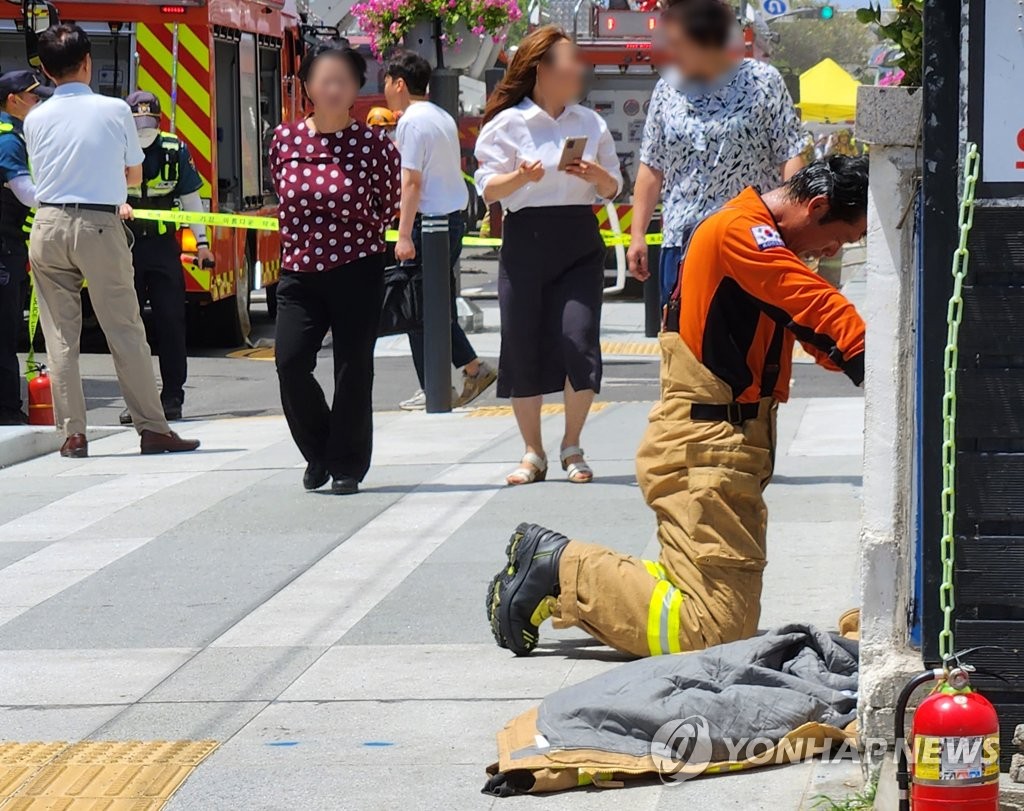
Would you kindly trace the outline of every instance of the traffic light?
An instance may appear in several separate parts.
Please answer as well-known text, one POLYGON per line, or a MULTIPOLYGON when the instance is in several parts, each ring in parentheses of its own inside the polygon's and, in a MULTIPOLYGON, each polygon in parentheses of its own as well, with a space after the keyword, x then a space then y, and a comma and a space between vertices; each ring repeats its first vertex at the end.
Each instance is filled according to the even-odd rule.
POLYGON ((830 5, 824 5, 820 7, 820 19, 827 21, 833 19, 835 15, 835 8, 830 5))

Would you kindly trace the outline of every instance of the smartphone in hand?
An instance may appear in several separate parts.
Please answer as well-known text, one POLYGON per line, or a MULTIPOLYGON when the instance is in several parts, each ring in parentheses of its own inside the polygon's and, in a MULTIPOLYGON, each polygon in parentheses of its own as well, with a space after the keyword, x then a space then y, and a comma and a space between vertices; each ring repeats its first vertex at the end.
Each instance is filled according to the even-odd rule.
POLYGON ((563 171, 572 163, 582 160, 588 140, 586 136, 579 136, 575 137, 570 137, 565 139, 557 169, 563 171))

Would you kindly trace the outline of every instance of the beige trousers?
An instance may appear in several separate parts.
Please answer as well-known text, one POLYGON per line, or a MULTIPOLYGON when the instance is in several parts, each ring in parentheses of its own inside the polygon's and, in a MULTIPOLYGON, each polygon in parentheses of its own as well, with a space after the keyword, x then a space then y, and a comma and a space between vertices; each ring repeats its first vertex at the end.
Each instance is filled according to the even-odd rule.
POLYGON ((86 407, 79 367, 79 349, 82 320, 81 289, 86 280, 92 305, 108 342, 120 386, 137 431, 149 430, 166 434, 170 429, 165 420, 134 286, 132 259, 126 233, 119 216, 109 213, 42 206, 37 211, 30 235, 29 252, 30 264, 39 300, 40 316, 52 377, 56 427, 67 436, 86 431, 86 407))
POLYGON ((767 511, 762 492, 773 472, 776 402, 762 399, 757 417, 739 425, 689 419, 690 403, 729 403, 732 399, 730 388, 698 362, 677 334, 662 333, 661 399, 651 412, 649 426, 637 456, 638 481, 658 520, 659 561, 640 560, 599 546, 573 541, 563 551, 559 573, 561 592, 553 616, 555 627, 579 626, 604 643, 639 657, 700 649, 752 636, 758 629, 763 570, 766 564, 767 511))

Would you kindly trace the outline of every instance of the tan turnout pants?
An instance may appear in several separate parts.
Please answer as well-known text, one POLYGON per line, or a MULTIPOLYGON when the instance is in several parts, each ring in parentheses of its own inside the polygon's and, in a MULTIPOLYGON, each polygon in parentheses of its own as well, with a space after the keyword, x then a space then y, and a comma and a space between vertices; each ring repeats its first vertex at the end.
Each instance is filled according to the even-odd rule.
POLYGON ((762 493, 773 472, 776 402, 766 398, 760 402, 758 416, 736 427, 730 423, 690 420, 690 403, 731 403, 730 387, 699 363, 677 333, 662 333, 661 400, 650 413, 649 426, 637 456, 638 479, 647 501, 657 515, 660 560, 647 561, 574 540, 563 551, 559 573, 561 591, 553 617, 555 627, 579 626, 606 644, 641 657, 699 649, 752 636, 758 629, 763 570, 766 563, 766 508, 762 493))
POLYGON ((39 301, 40 316, 52 378, 55 417, 58 430, 68 436, 86 431, 86 407, 79 367, 79 351, 82 316, 81 293, 84 279, 88 282, 90 300, 106 338, 122 392, 137 431, 148 430, 166 434, 170 429, 163 413, 134 285, 132 259, 124 227, 117 214, 42 206, 36 212, 29 242, 30 265, 39 301))

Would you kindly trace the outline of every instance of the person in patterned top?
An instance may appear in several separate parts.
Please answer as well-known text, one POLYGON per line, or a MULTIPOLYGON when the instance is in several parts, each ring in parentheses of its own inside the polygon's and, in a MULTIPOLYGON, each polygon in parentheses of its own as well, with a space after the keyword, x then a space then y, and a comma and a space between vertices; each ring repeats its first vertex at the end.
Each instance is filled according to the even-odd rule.
POLYGON ((634 205, 628 261, 631 274, 642 281, 649 276, 645 235, 659 199, 663 195, 660 276, 663 303, 667 302, 677 282, 685 247, 696 224, 749 186, 768 190, 780 185, 805 165, 802 153, 809 143, 781 75, 773 66, 751 59, 735 60, 732 44, 739 34, 733 9, 721 0, 670 0, 662 14, 661 35, 672 64, 656 85, 647 115, 634 191, 634 205))
POLYGON ((278 198, 282 261, 277 293, 276 362, 284 413, 294 440, 308 463, 303 480, 306 490, 319 489, 333 476, 332 491, 338 494, 354 494, 369 468, 372 448, 372 405, 373 353, 384 293, 385 229, 397 213, 400 184, 400 156, 388 136, 353 119, 349 113, 366 78, 366 62, 360 54, 341 42, 327 42, 310 49, 299 68, 299 77, 314 112, 302 121, 279 124, 269 145, 269 166, 278 198), (319 349, 329 328, 332 332, 335 389, 331 406, 313 375, 319 349))

